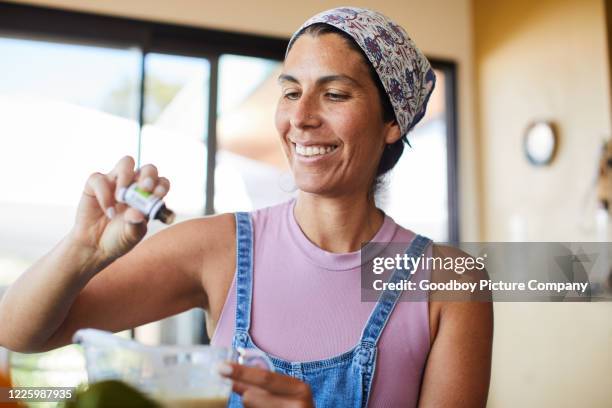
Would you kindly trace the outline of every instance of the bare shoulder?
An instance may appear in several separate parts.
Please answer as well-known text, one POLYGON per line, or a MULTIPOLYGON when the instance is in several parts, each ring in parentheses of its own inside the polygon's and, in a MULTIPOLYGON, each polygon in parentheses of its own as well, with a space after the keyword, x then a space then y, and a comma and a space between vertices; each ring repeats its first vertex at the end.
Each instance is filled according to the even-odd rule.
POLYGON ((432 281, 437 282, 447 282, 452 280, 456 280, 462 282, 476 282, 482 279, 488 279, 488 275, 482 258, 474 257, 461 249, 453 246, 448 245, 432 244, 432 257, 440 262, 433 262, 432 275, 432 281))
MULTIPOLYGON (((181 246, 190 253, 193 277, 201 283, 208 297, 215 297, 215 291, 219 285, 225 286, 225 283, 233 278, 235 247, 235 216, 230 213, 198 218, 185 221, 163 231, 168 235, 164 241, 181 246)), ((209 304, 203 304, 203 308, 208 308, 209 304)))
POLYGON ((214 317, 219 314, 223 305, 234 275, 235 267, 236 239, 236 224, 234 214, 227 213, 201 219, 192 227, 198 230, 206 231, 202 251, 203 260, 201 264, 201 268, 198 273, 207 295, 207 303, 203 306, 214 317))
POLYGON ((440 262, 433 262, 431 273, 431 282, 438 284, 449 284, 455 282, 465 285, 473 285, 474 292, 462 289, 452 290, 447 289, 430 291, 430 321, 431 343, 434 343, 442 325, 449 323, 449 318, 457 322, 465 318, 471 318, 477 325, 479 321, 484 326, 492 325, 492 304, 490 300, 490 292, 481 290, 478 285, 481 279, 488 279, 488 274, 482 262, 459 248, 448 245, 433 244, 432 249, 432 257, 440 262))
POLYGON ((233 243, 235 236, 235 224, 234 215, 230 213, 216 215, 203 217, 187 220, 172 226, 156 234, 160 236, 164 241, 173 242, 177 245, 184 246, 198 252, 203 256, 225 247, 233 243))
MULTIPOLYGON (((164 235, 182 239, 189 239, 196 235, 200 238, 199 242, 201 242, 203 247, 216 242, 222 241, 225 236, 234 233, 235 226, 234 215, 229 213, 195 218, 180 222, 161 231, 157 235, 164 235)), ((227 237, 228 242, 232 237, 227 237)))
POLYGON ((434 243, 432 246, 433 250, 432 251, 434 256, 438 256, 454 258, 459 258, 463 257, 470 258, 475 258, 469 254, 461 249, 450 245, 446 245, 434 243))

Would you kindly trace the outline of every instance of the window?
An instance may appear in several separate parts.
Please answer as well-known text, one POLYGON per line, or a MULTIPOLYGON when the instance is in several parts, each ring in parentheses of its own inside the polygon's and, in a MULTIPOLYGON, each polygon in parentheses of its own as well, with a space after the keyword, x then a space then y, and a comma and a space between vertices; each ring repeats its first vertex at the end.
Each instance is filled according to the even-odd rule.
POLYGON ((275 109, 279 94, 277 79, 281 69, 281 63, 273 60, 233 55, 223 55, 220 60, 218 124, 217 129, 218 144, 215 191, 215 208, 216 212, 246 211, 280 203, 295 195, 292 181, 273 121, 275 109))
POLYGON ((138 125, 136 121, 137 103, 137 80, 140 52, 130 49, 114 49, 91 46, 10 38, 0 38, 0 53, 6 63, 0 64, 0 111, 3 119, 0 123, 0 142, 4 148, 0 150, 0 172, 11 177, 4 177, 0 203, 0 252, 3 265, 0 284, 13 279, 29 262, 45 253, 69 228, 86 176, 97 169, 104 169, 123 154, 137 154, 138 125), (120 96, 114 92, 123 81, 127 84, 120 96))
POLYGON ((406 146, 399 161, 387 177, 377 197, 377 202, 385 212, 401 225, 439 242, 458 242, 456 192, 456 154, 452 104, 447 103, 454 81, 452 79, 453 72, 448 65, 434 64, 437 79, 435 88, 430 98, 426 115, 421 121, 408 135, 411 147, 406 146))
MULTIPOLYGON (((53 246, 70 228, 86 177, 93 171, 107 171, 122 155, 131 154, 140 164, 154 162, 173 183, 167 202, 181 220, 221 211, 251 210, 280 202, 296 194, 274 127, 273 114, 278 96, 276 81, 287 40, 213 31, 209 30, 0 3, 0 111, 3 119, 0 123, 0 169, 4 182, 0 197, 0 288, 11 283, 16 277, 53 246)), ((438 75, 433 108, 411 137, 412 149, 408 149, 379 198, 382 207, 400 223, 437 239, 457 239, 456 143, 454 117, 454 67, 449 63, 434 62, 438 75), (423 195, 416 201, 405 194, 414 190, 423 195)), ((24 385, 71 385, 83 380, 82 359, 72 346, 49 353, 13 356, 14 378, 24 385), (71 376, 58 376, 56 371, 72 372, 71 376)), ((206 341, 202 311, 189 311, 173 318, 140 327, 130 334, 147 343, 166 342, 184 344, 206 341)), ((153 222, 148 234, 154 234, 165 226, 153 222)))
POLYGON ((162 174, 171 181, 172 194, 169 194, 166 201, 169 207, 185 218, 204 214, 206 196, 207 140, 207 120, 210 73, 210 62, 205 58, 181 56, 157 53, 147 53, 145 61, 144 122, 142 133, 140 163, 154 163, 162 174))

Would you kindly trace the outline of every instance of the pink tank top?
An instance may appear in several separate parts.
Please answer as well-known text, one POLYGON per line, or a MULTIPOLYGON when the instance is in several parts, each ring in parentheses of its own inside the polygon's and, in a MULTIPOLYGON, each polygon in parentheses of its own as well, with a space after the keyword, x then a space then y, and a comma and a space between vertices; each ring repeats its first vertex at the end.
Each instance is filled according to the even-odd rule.
MULTIPOLYGON (((253 230, 253 298, 250 334, 254 343, 267 353, 285 360, 302 362, 325 359, 344 353, 357 344, 375 302, 361 302, 360 251, 340 254, 327 252, 314 245, 302 232, 293 215, 294 199, 282 204, 252 212, 253 230)), ((369 407, 416 407, 423 373, 430 346, 428 303, 424 301, 417 302, 399 301, 393 311, 379 341, 376 366, 369 403, 369 407)), ((229 347, 232 343, 236 309, 235 277, 210 344, 229 347)), ((385 216, 383 225, 371 241, 409 243, 415 237, 414 233, 397 225, 390 216, 385 216)))

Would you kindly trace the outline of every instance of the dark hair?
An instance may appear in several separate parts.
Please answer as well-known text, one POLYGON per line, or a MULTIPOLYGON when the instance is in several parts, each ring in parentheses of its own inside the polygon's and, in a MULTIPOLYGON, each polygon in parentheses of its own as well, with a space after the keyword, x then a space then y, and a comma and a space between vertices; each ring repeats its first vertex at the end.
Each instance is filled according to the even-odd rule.
MULTIPOLYGON (((287 52, 289 51, 297 39, 304 34, 308 34, 314 37, 325 34, 337 34, 344 38, 348 46, 360 54, 368 68, 371 78, 375 84, 378 91, 383 117, 385 123, 397 120, 388 95, 377 73, 364 52, 349 34, 333 26, 323 23, 315 23, 301 30, 295 37, 287 52)), ((403 137, 395 142, 386 146, 383 152, 375 175, 374 190, 381 184, 382 176, 395 166, 403 152, 404 148, 403 137)))

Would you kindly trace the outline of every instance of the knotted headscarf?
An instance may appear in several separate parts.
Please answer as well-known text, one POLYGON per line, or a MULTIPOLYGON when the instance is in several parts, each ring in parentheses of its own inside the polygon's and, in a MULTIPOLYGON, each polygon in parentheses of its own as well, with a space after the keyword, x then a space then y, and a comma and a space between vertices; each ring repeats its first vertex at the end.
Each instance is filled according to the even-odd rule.
POLYGON ((352 7, 341 7, 322 12, 308 19, 293 35, 289 43, 287 53, 300 31, 311 25, 318 23, 324 23, 332 26, 350 35, 363 51, 378 75, 391 103, 404 140, 407 142, 406 135, 424 116, 429 98, 434 88, 436 78, 433 70, 428 60, 416 46, 404 29, 385 16, 377 12, 367 9, 352 7))

